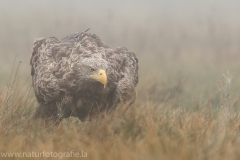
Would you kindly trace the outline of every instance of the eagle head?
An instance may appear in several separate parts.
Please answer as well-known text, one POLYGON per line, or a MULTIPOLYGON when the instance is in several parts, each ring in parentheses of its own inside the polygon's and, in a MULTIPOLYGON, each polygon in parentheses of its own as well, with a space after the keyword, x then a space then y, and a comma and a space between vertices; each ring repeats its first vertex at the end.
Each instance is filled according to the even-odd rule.
POLYGON ((93 57, 89 58, 85 58, 80 60, 80 63, 78 63, 78 70, 81 76, 82 81, 86 82, 83 84, 94 85, 94 86, 97 85, 102 84, 104 89, 105 89, 107 84, 108 80, 107 76, 108 62, 102 58, 96 57, 93 57))
POLYGON ((107 78, 106 71, 103 69, 97 69, 91 68, 92 75, 91 73, 90 76, 91 77, 96 80, 103 84, 105 89, 106 86, 107 84, 107 78))

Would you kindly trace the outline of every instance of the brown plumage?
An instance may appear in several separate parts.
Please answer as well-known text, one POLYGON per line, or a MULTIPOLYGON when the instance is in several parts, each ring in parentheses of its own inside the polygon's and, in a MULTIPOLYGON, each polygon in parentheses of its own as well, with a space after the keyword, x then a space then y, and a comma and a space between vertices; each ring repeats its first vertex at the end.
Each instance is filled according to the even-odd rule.
POLYGON ((125 48, 123 47, 112 49, 105 45, 99 37, 86 32, 78 32, 59 40, 55 37, 35 39, 32 55, 30 63, 31 67, 32 83, 39 106, 37 107, 33 118, 39 118, 60 120, 67 117, 72 116, 78 117, 82 121, 83 121, 99 114, 104 111, 109 111, 115 108, 119 105, 123 105, 128 106, 134 102, 135 98, 135 88, 138 82, 138 61, 134 53, 130 52, 125 48))

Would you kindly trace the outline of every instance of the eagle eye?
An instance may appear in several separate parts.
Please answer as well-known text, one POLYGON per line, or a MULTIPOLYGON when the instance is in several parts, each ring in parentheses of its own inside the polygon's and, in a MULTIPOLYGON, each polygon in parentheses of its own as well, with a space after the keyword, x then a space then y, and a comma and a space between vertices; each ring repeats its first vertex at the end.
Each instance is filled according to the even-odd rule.
POLYGON ((96 70, 92 68, 90 69, 92 72, 96 70))

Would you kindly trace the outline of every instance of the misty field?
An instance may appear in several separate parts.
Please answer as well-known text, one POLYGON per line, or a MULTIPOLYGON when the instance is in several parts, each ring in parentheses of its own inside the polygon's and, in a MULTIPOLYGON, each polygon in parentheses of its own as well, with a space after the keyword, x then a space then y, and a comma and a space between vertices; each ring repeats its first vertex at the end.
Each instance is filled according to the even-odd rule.
POLYGON ((27 5, 17 2, 0 1, 0 57, 0 158, 19 159, 16 155, 12 156, 7 154, 19 153, 32 159, 43 157, 47 159, 86 159, 103 160, 122 159, 136 160, 155 159, 178 159, 183 160, 192 159, 196 160, 209 159, 213 160, 228 159, 240 159, 240 43, 239 2, 227 4, 223 2, 216 5, 207 3, 206 11, 202 11, 205 5, 193 4, 197 9, 189 10, 180 5, 179 9, 172 7, 169 11, 163 9, 170 4, 155 0, 153 4, 142 1, 138 4, 123 5, 127 3, 105 1, 108 5, 98 4, 97 8, 93 2, 88 2, 83 6, 77 1, 52 1, 36 2, 25 0, 27 5), (37 104, 31 85, 30 67, 29 62, 31 55, 31 47, 35 38, 56 36, 62 38, 67 35, 79 31, 83 31, 91 27, 90 33, 95 33, 107 44, 112 48, 124 46, 137 55, 139 62, 139 83, 137 87, 137 97, 135 103, 129 108, 119 108, 111 114, 107 115, 102 118, 97 117, 91 121, 83 122, 75 118, 65 119, 58 127, 48 126, 42 121, 32 121, 31 116, 37 104), (83 157, 73 157, 73 153, 83 157), (228 12, 223 12, 222 5, 228 12))

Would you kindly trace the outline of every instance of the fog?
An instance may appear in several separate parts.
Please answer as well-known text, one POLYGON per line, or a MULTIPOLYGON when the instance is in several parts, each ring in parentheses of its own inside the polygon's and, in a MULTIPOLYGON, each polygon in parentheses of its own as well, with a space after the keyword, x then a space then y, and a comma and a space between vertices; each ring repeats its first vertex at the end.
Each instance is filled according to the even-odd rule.
POLYGON ((183 0, 173 0, 169 1, 157 0, 145 1, 147 0, 117 1, 105 0, 101 1, 93 0, 50 0, 52 1, 44 0, 40 1, 32 0, 16 1, 18 0, 0 0, 0 39, 1 73, 5 70, 9 69, 12 64, 16 55, 18 61, 22 60, 22 66, 28 73, 29 61, 31 54, 31 49, 34 39, 38 37, 47 37, 54 36, 61 38, 69 34, 91 28, 90 32, 96 34, 107 44, 112 47, 124 46, 136 53, 138 57, 144 59, 144 57, 149 55, 156 56, 157 60, 161 54, 171 54, 176 55, 183 52, 187 54, 188 51, 196 49, 203 53, 211 53, 216 54, 219 52, 226 52, 230 50, 235 53, 239 53, 240 35, 240 1, 236 0, 229 1, 223 0, 214 0, 210 1, 206 0, 201 1, 183 0))

